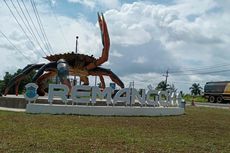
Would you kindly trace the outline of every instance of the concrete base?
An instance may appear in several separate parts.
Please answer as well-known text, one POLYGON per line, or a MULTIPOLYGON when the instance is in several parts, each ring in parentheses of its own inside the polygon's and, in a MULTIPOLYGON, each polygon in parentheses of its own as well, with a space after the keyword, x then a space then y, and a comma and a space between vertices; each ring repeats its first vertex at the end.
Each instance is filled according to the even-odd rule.
POLYGON ((27 104, 26 111, 26 112, 31 113, 36 113, 57 114, 68 114, 87 115, 108 116, 163 116, 176 115, 180 115, 184 114, 184 110, 183 108, 175 107, 138 107, 132 106, 134 107, 126 106, 95 106, 75 105, 58 105, 54 104, 50 105, 51 104, 38 104, 30 103, 32 104, 27 104))
POLYGON ((16 97, 16 96, 14 97, 0 97, 0 107, 15 108, 26 108, 27 101, 23 98, 25 97, 18 97, 20 96, 16 97))

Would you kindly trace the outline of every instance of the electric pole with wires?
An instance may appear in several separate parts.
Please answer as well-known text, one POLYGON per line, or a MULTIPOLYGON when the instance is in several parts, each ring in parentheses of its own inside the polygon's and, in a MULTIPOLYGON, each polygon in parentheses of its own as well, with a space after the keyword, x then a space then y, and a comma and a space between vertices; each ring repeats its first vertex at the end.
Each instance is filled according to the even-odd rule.
MULTIPOLYGON (((75 51, 76 55, 78 51, 78 38, 80 37, 76 36, 76 46, 75 51)), ((74 75, 73 85, 75 86, 76 84, 76 75, 74 75)))
POLYGON ((169 77, 169 73, 168 68, 165 75, 162 75, 166 77, 165 82, 166 86, 167 85, 168 77, 169 77))

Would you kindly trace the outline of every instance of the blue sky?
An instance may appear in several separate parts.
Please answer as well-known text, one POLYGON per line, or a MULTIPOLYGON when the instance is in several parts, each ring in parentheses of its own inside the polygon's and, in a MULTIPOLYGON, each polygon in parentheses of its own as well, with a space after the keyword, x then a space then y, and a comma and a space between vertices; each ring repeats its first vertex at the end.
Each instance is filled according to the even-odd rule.
MULTIPOLYGON (((218 81, 229 80, 229 75, 228 66, 230 66, 229 58, 230 32, 230 1, 220 0, 176 0, 172 1, 166 0, 147 1, 123 0, 50 0, 57 16, 58 22, 53 15, 49 4, 49 0, 34 0, 37 5, 38 10, 48 38, 53 48, 53 53, 63 53, 75 50, 75 36, 79 35, 79 52, 84 54, 93 55, 98 58, 101 54, 102 47, 99 27, 97 24, 97 12, 104 12, 105 18, 107 22, 111 41, 109 61, 103 64, 102 67, 110 68, 123 80, 126 86, 134 79, 136 88, 145 88, 150 84, 155 87, 157 83, 165 79, 164 74, 169 69, 169 84, 174 84, 178 90, 189 92, 189 88, 193 82, 199 83, 203 86, 207 81, 218 81)), ((47 62, 41 56, 42 52, 38 45, 31 46, 25 35, 15 21, 6 5, 1 0, 0 5, 0 29, 25 56, 36 63, 47 62)), ((2 63, 0 70, 1 79, 6 71, 13 73, 19 68, 22 68, 31 62, 25 59, 18 51, 14 49, 4 37, 0 33, 0 47, 2 55, 0 59, 2 63)), ((25 4, 29 8, 32 18, 36 21, 31 5, 29 0, 24 0, 25 4)), ((11 2, 7 0, 7 2, 12 8, 14 12, 11 2)), ((112 81, 106 77, 107 84, 112 81)), ((14 2, 16 7, 19 8, 15 0, 14 2)), ((19 20, 19 16, 16 12, 15 14, 19 20)), ((90 78, 92 83, 93 78, 90 78)))
MULTIPOLYGON (((98 6, 95 8, 91 8, 88 6, 81 3, 74 3, 69 1, 63 0, 58 0, 56 1, 52 1, 54 2, 53 4, 55 8, 57 14, 74 18, 75 19, 79 17, 79 16, 83 16, 88 20, 93 21, 91 22, 96 22, 97 18, 95 18, 95 14, 98 12, 104 12, 108 10, 108 8, 102 6, 98 6)), ((171 0, 148 0, 144 1, 138 0, 141 2, 157 4, 161 4, 168 5, 172 4, 175 1, 171 0)), ((131 4, 134 2, 139 2, 135 0, 120 0, 118 1, 120 5, 127 4, 131 4)), ((50 2, 50 0, 45 0, 48 2, 50 2)))

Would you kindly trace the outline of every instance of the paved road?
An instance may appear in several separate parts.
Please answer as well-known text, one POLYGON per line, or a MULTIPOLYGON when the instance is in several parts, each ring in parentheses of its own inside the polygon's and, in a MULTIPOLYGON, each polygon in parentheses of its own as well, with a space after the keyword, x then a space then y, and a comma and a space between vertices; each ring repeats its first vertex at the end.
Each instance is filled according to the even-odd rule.
MULTIPOLYGON (((199 102, 195 102, 195 105, 199 107, 204 107, 217 108, 226 109, 230 109, 230 104, 229 103, 227 104, 213 103, 207 103, 201 102, 203 103, 199 102)), ((191 105, 191 103, 188 103, 188 105, 191 105)))

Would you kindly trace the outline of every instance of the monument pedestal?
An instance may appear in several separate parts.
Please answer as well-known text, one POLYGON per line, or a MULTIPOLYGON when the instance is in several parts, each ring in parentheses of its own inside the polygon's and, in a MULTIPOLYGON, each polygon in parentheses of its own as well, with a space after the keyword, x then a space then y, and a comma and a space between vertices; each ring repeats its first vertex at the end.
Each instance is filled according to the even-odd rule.
POLYGON ((85 115, 106 116, 165 116, 176 115, 180 115, 184 114, 184 110, 183 108, 175 107, 154 107, 124 106, 97 106, 77 105, 67 105, 47 104, 41 104, 29 103, 31 104, 27 104, 26 111, 28 113, 35 113, 56 114, 66 114, 85 115))

